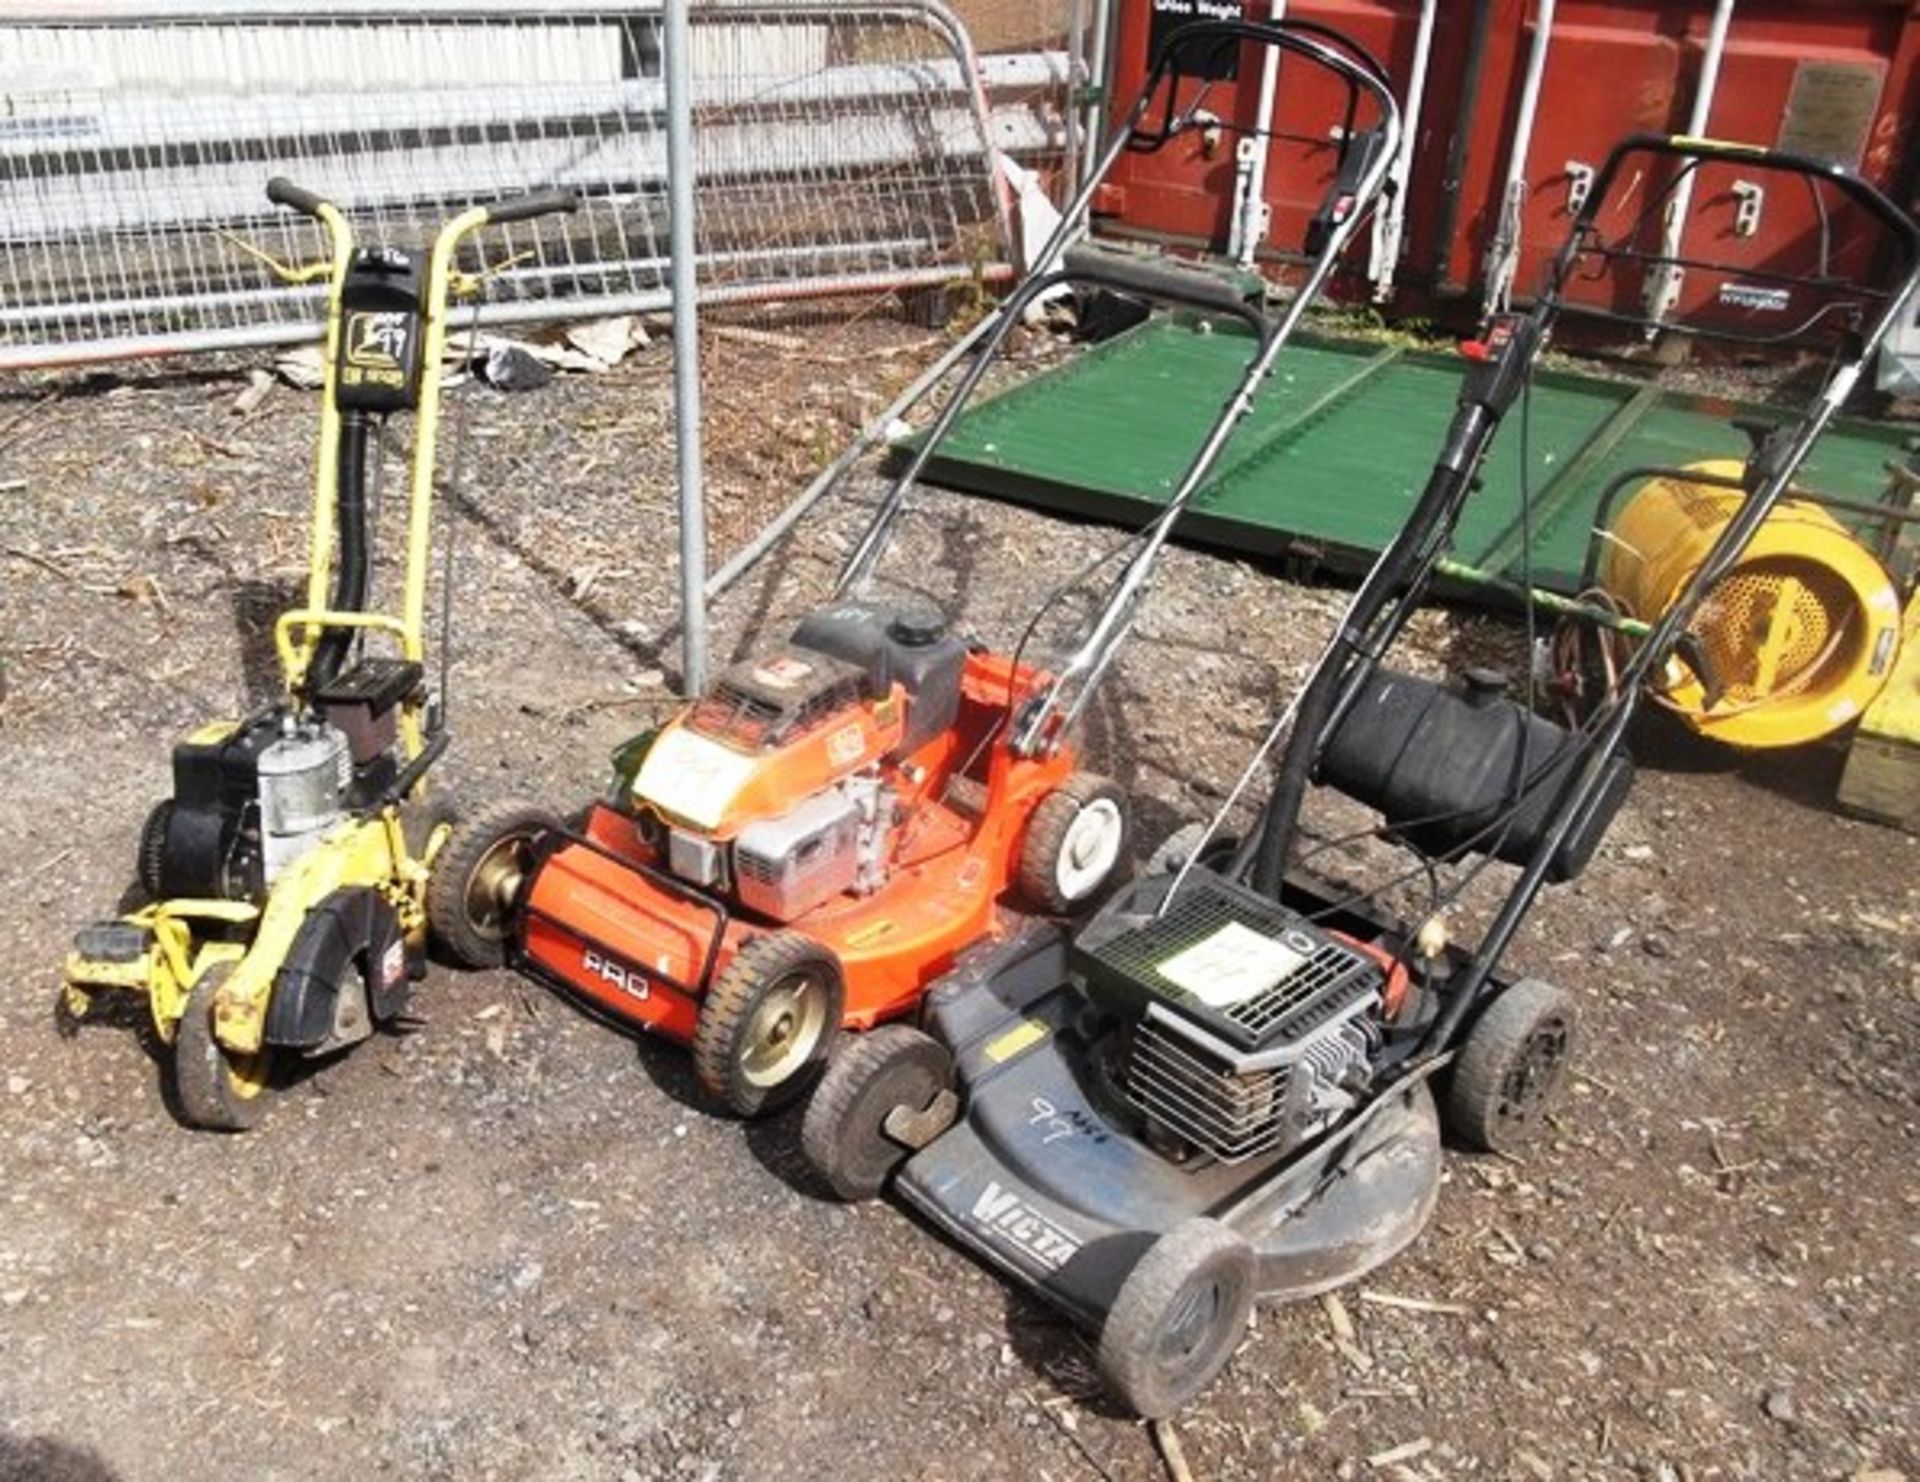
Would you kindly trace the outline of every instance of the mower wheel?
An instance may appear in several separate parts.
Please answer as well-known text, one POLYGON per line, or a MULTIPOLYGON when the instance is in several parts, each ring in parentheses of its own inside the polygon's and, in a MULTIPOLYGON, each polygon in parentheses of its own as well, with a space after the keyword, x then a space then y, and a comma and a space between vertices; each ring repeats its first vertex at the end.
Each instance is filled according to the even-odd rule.
POLYGON ((1183 825, 1165 838, 1148 857, 1141 873, 1147 878, 1176 873, 1194 859, 1197 847, 1199 860, 1204 864, 1217 865, 1232 853, 1240 841, 1231 833, 1215 832, 1211 837, 1207 836, 1208 824, 1204 821, 1195 821, 1183 825))
POLYGON ((175 808, 173 800, 166 798, 152 808, 143 824, 138 846, 137 863, 137 881, 148 901, 157 901, 161 896, 167 833, 175 808))
POLYGON ((692 1046, 696 1076, 736 1115, 747 1119, 772 1112, 808 1091, 829 1061, 843 1012, 844 990, 841 967, 833 952, 799 932, 781 931, 748 940, 714 982, 702 1001, 692 1046))
POLYGON ((1165 838, 1149 855, 1142 869, 1143 875, 1148 878, 1177 872, 1189 862, 1206 831, 1206 824, 1200 820, 1183 825, 1165 838))
POLYGON ((1561 989, 1539 979, 1523 979, 1506 988, 1478 1014, 1453 1065, 1444 1103, 1444 1125, 1454 1143, 1470 1150, 1514 1153, 1528 1140, 1564 1071, 1576 1042, 1577 1015, 1573 1002, 1561 989))
POLYGON ((182 1116, 190 1125, 211 1130, 244 1131, 254 1127, 265 1111, 272 1087, 273 1052, 265 1047, 250 1055, 237 1055, 217 1040, 214 1023, 215 998, 232 971, 230 963, 218 963, 201 973, 190 992, 175 1032, 172 1067, 174 1088, 182 1116))
POLYGON ((904 1024, 888 1024, 854 1037, 831 1061, 805 1111, 800 1142, 808 1164, 839 1198, 851 1202, 877 1198, 892 1175, 912 1150, 889 1136, 884 1126, 897 1106, 918 1114, 953 1084, 954 1068, 951 1052, 927 1034, 904 1024))
POLYGON ((1075 772, 1039 802, 1029 820, 1019 856, 1017 881, 1021 894, 1032 907, 1049 914, 1064 914, 1087 904, 1110 883, 1124 860, 1129 830, 1129 815, 1124 795, 1114 782, 1092 773, 1075 772))
POLYGON ((427 889, 426 906, 430 935, 454 964, 468 968, 493 968, 504 963, 514 912, 535 861, 536 844, 542 835, 562 827, 550 811, 520 801, 503 801, 483 808, 470 819, 457 822, 434 862, 427 889))
POLYGON ((1198 1395, 1223 1368, 1244 1335, 1255 1298, 1255 1256, 1248 1242, 1223 1222, 1195 1216, 1174 1227, 1156 1240, 1125 1279, 1102 1327, 1097 1354, 1100 1371, 1115 1395, 1145 1419, 1168 1417, 1198 1395))

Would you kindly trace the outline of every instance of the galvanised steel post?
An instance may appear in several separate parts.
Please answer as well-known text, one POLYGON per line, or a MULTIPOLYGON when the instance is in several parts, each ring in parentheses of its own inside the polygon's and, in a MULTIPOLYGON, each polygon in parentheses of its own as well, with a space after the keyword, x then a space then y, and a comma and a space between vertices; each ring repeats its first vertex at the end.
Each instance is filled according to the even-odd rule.
POLYGON ((706 561, 699 382, 691 99, 692 50, 690 43, 689 0, 664 0, 663 65, 666 87, 666 148, 669 211, 670 287, 672 298, 674 383, 680 535, 683 660, 683 685, 689 696, 704 691, 708 659, 706 561))

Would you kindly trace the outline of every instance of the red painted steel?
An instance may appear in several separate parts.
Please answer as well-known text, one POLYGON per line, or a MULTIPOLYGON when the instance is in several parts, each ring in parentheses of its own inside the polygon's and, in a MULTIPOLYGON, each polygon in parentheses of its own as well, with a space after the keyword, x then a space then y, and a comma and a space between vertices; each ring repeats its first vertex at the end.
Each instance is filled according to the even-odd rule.
MULTIPOLYGON (((1844 137, 1849 108, 1871 113, 1857 167, 1867 179, 1898 197, 1912 186, 1920 109, 1920 5, 1907 0, 1741 0, 1733 14, 1707 133, 1772 147, 1803 137, 1844 137)), ((1442 0, 1414 158, 1396 311, 1419 313, 1463 296, 1469 313, 1477 307, 1488 250, 1498 226, 1500 199, 1537 11, 1537 0, 1488 0, 1486 38, 1477 78, 1466 77, 1476 0, 1442 0), (1467 138, 1457 198, 1449 207, 1445 179, 1454 138, 1464 125, 1467 138)), ((1529 294, 1567 226, 1571 162, 1597 165, 1617 138, 1637 128, 1679 132, 1686 126, 1714 7, 1709 0, 1688 4, 1560 0, 1529 163, 1515 295, 1529 294)), ((1116 228, 1223 248, 1230 230, 1235 166, 1234 137, 1225 133, 1212 148, 1196 137, 1124 162, 1105 206, 1116 228)), ((1274 216, 1262 255, 1275 266, 1298 249, 1308 219, 1331 180, 1334 152, 1329 140, 1301 137, 1305 118, 1326 118, 1327 99, 1292 93, 1283 72, 1279 121, 1284 135, 1268 168, 1266 198, 1274 216)), ((1762 232, 1750 240, 1733 236, 1735 171, 1709 171, 1699 181, 1683 248, 1698 253, 1752 250, 1756 262, 1818 227, 1810 201, 1773 192, 1764 204, 1762 232)), ((1287 15, 1335 26, 1374 51, 1406 91, 1419 0, 1294 0, 1287 15)), ((1155 0, 1119 0, 1112 83, 1115 96, 1130 96, 1144 81, 1155 0)), ((1223 119, 1250 123, 1258 105, 1258 51, 1248 47, 1235 80, 1213 84, 1206 106, 1223 119)), ((1835 266, 1864 269, 1863 248, 1836 241, 1835 266)), ((1680 314, 1700 309, 1704 282, 1683 282, 1680 314)), ((1355 245, 1346 279, 1351 293, 1365 266, 1364 244, 1355 245)), ((1246 0, 1249 18, 1266 18, 1265 0, 1246 0)))

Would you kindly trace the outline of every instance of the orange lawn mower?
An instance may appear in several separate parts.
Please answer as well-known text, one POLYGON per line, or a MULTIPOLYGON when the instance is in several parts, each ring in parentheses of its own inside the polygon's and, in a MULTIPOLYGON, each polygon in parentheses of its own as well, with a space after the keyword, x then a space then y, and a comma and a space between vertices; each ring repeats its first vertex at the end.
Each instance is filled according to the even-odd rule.
POLYGON ((738 1116, 762 1115, 806 1092, 826 1065, 839 1034, 907 1016, 961 950, 1004 933, 1003 905, 1059 916, 1092 904, 1126 862, 1129 817, 1121 789, 1082 767, 1072 730, 1131 627, 1158 555, 1382 186, 1398 140, 1398 115, 1382 70, 1338 36, 1305 22, 1253 27, 1257 39, 1332 75, 1346 95, 1333 181, 1308 233, 1309 271, 1282 313, 1269 315, 1258 279, 1069 241, 1100 182, 1125 150, 1154 150, 1220 124, 1202 106, 1216 57, 1171 47, 1024 280, 973 336, 966 371, 882 500, 824 607, 807 615, 787 638, 729 667, 702 697, 616 754, 614 788, 570 827, 540 807, 502 803, 457 827, 430 887, 436 936, 467 966, 512 963, 617 1022, 691 1045, 699 1081, 738 1116), (923 470, 1029 307, 1060 292, 1098 292, 1249 326, 1250 353, 1239 379, 1179 483, 1155 518, 1050 597, 1026 634, 1067 591, 1128 553, 1056 673, 961 640, 933 608, 869 597, 875 571, 923 470))

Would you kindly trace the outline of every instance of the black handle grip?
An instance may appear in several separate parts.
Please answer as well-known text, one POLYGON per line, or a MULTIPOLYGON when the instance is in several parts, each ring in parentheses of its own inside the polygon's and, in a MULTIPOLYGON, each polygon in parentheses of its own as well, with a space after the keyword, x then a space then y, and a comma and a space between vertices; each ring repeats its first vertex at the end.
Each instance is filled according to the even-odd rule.
POLYGON ((572 214, 581 204, 579 195, 571 191, 553 190, 512 197, 492 203, 481 203, 488 212, 490 222, 497 224, 521 221, 551 214, 572 214))
POLYGON ((1749 440, 1749 452, 1756 454, 1762 451, 1771 437, 1779 430, 1779 423, 1768 419, 1757 417, 1736 417, 1731 420, 1731 426, 1745 435, 1749 440))
POLYGON ((296 185, 285 177, 275 176, 268 181, 266 188, 267 199, 273 204, 288 207, 310 217, 318 218, 325 199, 317 194, 296 185))

